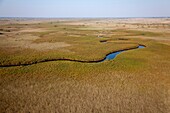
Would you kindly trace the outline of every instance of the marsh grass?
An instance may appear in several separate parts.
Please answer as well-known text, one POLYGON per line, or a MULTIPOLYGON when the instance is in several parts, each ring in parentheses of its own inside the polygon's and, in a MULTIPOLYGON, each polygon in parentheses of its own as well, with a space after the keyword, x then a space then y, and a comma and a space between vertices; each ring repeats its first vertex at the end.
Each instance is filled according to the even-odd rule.
MULTIPOLYGON (((66 61, 58 61, 36 64, 28 66, 23 66, 4 68, 0 68, 0 112, 45 112, 68 113, 115 113, 161 113, 169 113, 169 102, 170 76, 169 78, 170 68, 170 46, 162 43, 158 40, 150 40, 145 37, 159 37, 163 38, 169 36, 169 34, 121 29, 115 30, 108 30, 102 39, 97 38, 97 33, 102 32, 99 30, 85 30, 79 29, 87 26, 73 25, 67 25, 72 20, 65 22, 53 22, 37 24, 28 24, 27 27, 32 28, 44 28, 50 31, 36 32, 29 32, 20 33, 20 35, 30 34, 41 38, 32 41, 32 43, 39 43, 48 42, 52 43, 57 42, 65 42, 72 45, 71 46, 55 50, 40 51, 29 49, 11 47, 7 48, 0 48, 0 65, 29 63, 32 62, 37 62, 44 59, 63 58, 67 58, 81 60, 95 60, 103 58, 107 53, 123 49, 132 48, 138 46, 138 44, 143 44, 147 48, 127 51, 120 54, 113 60, 97 63, 81 63, 66 61), (100 40, 107 40, 109 43, 102 44, 100 40), (57 28, 53 26, 57 24, 57 28), (142 36, 144 38, 138 38, 142 36)), ((21 28, 25 29, 26 26, 21 24, 5 25, 4 28, 9 27, 21 28)), ((13 37, 18 37, 14 35, 13 37)))

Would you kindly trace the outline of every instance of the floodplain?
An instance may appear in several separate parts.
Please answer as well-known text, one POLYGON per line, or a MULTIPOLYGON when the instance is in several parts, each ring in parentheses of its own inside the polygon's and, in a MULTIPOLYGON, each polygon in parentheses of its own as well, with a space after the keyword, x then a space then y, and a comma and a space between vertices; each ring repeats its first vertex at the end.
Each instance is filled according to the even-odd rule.
POLYGON ((170 112, 170 28, 170 18, 131 18, 117 19, 113 18, 73 19, 28 19, 23 18, 19 19, 11 18, 1 18, 0 21, 0 98, 0 112, 37 112, 76 113, 166 113, 170 112), (123 50, 128 50, 117 55, 114 59, 101 61, 109 54, 123 50), (144 48, 137 49, 142 44, 144 48))

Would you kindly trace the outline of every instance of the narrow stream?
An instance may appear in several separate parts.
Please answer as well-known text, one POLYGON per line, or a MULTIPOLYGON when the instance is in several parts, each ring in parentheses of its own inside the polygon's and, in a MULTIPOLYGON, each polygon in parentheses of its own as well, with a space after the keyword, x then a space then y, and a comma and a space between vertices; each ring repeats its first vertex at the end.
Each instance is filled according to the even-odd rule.
MULTIPOLYGON (((112 54, 107 55, 104 61, 107 60, 112 60, 119 54, 125 51, 128 51, 126 50, 121 50, 121 51, 110 53, 112 54)), ((145 46, 140 45, 140 47, 139 45, 137 49, 141 48, 145 48, 145 46)))
POLYGON ((97 63, 104 62, 106 60, 112 60, 119 54, 126 51, 135 49, 144 48, 146 47, 141 45, 140 45, 136 48, 134 48, 122 50, 108 54, 107 56, 106 54, 106 57, 100 60, 92 61, 83 61, 79 60, 65 59, 45 59, 37 62, 37 61, 30 63, 24 64, 20 64, 6 65, 0 66, 1 68, 4 67, 5 68, 6 67, 10 67, 23 66, 27 66, 35 64, 48 62, 59 61, 69 61, 73 62, 88 63, 97 63))

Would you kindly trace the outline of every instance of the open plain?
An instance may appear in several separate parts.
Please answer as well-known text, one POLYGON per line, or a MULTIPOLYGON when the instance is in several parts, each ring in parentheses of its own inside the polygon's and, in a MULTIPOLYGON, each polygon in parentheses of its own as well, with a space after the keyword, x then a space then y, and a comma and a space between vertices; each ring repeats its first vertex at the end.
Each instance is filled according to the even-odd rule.
POLYGON ((128 18, 120 19, 116 18, 70 19, 48 19, 8 18, 1 18, 0 21, 0 112, 14 112, 25 113, 29 112, 58 113, 170 113, 170 18, 128 18), (116 58, 112 60, 105 60, 101 62, 95 62, 101 60, 106 57, 106 55, 115 51, 124 50, 127 49, 133 49, 124 52, 116 56, 116 58), (135 49, 140 45, 144 45, 146 48, 139 49, 135 49), (61 59, 70 59, 66 61, 61 59))

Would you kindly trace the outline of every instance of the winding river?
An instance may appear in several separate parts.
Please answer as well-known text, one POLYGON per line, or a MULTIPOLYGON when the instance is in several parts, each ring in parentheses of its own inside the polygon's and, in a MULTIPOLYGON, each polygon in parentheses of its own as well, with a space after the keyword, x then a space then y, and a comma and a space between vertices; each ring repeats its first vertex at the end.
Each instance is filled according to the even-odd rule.
POLYGON ((37 61, 25 64, 19 64, 5 65, 0 66, 1 68, 10 67, 23 66, 27 66, 31 65, 36 64, 47 62, 60 61, 70 61, 74 62, 87 63, 100 63, 105 61, 106 60, 112 60, 119 54, 126 51, 136 49, 145 48, 145 46, 141 45, 137 46, 139 47, 129 48, 131 49, 126 49, 110 53, 106 55, 106 57, 100 60, 92 61, 83 61, 79 60, 65 59, 46 59, 39 61, 37 61))

